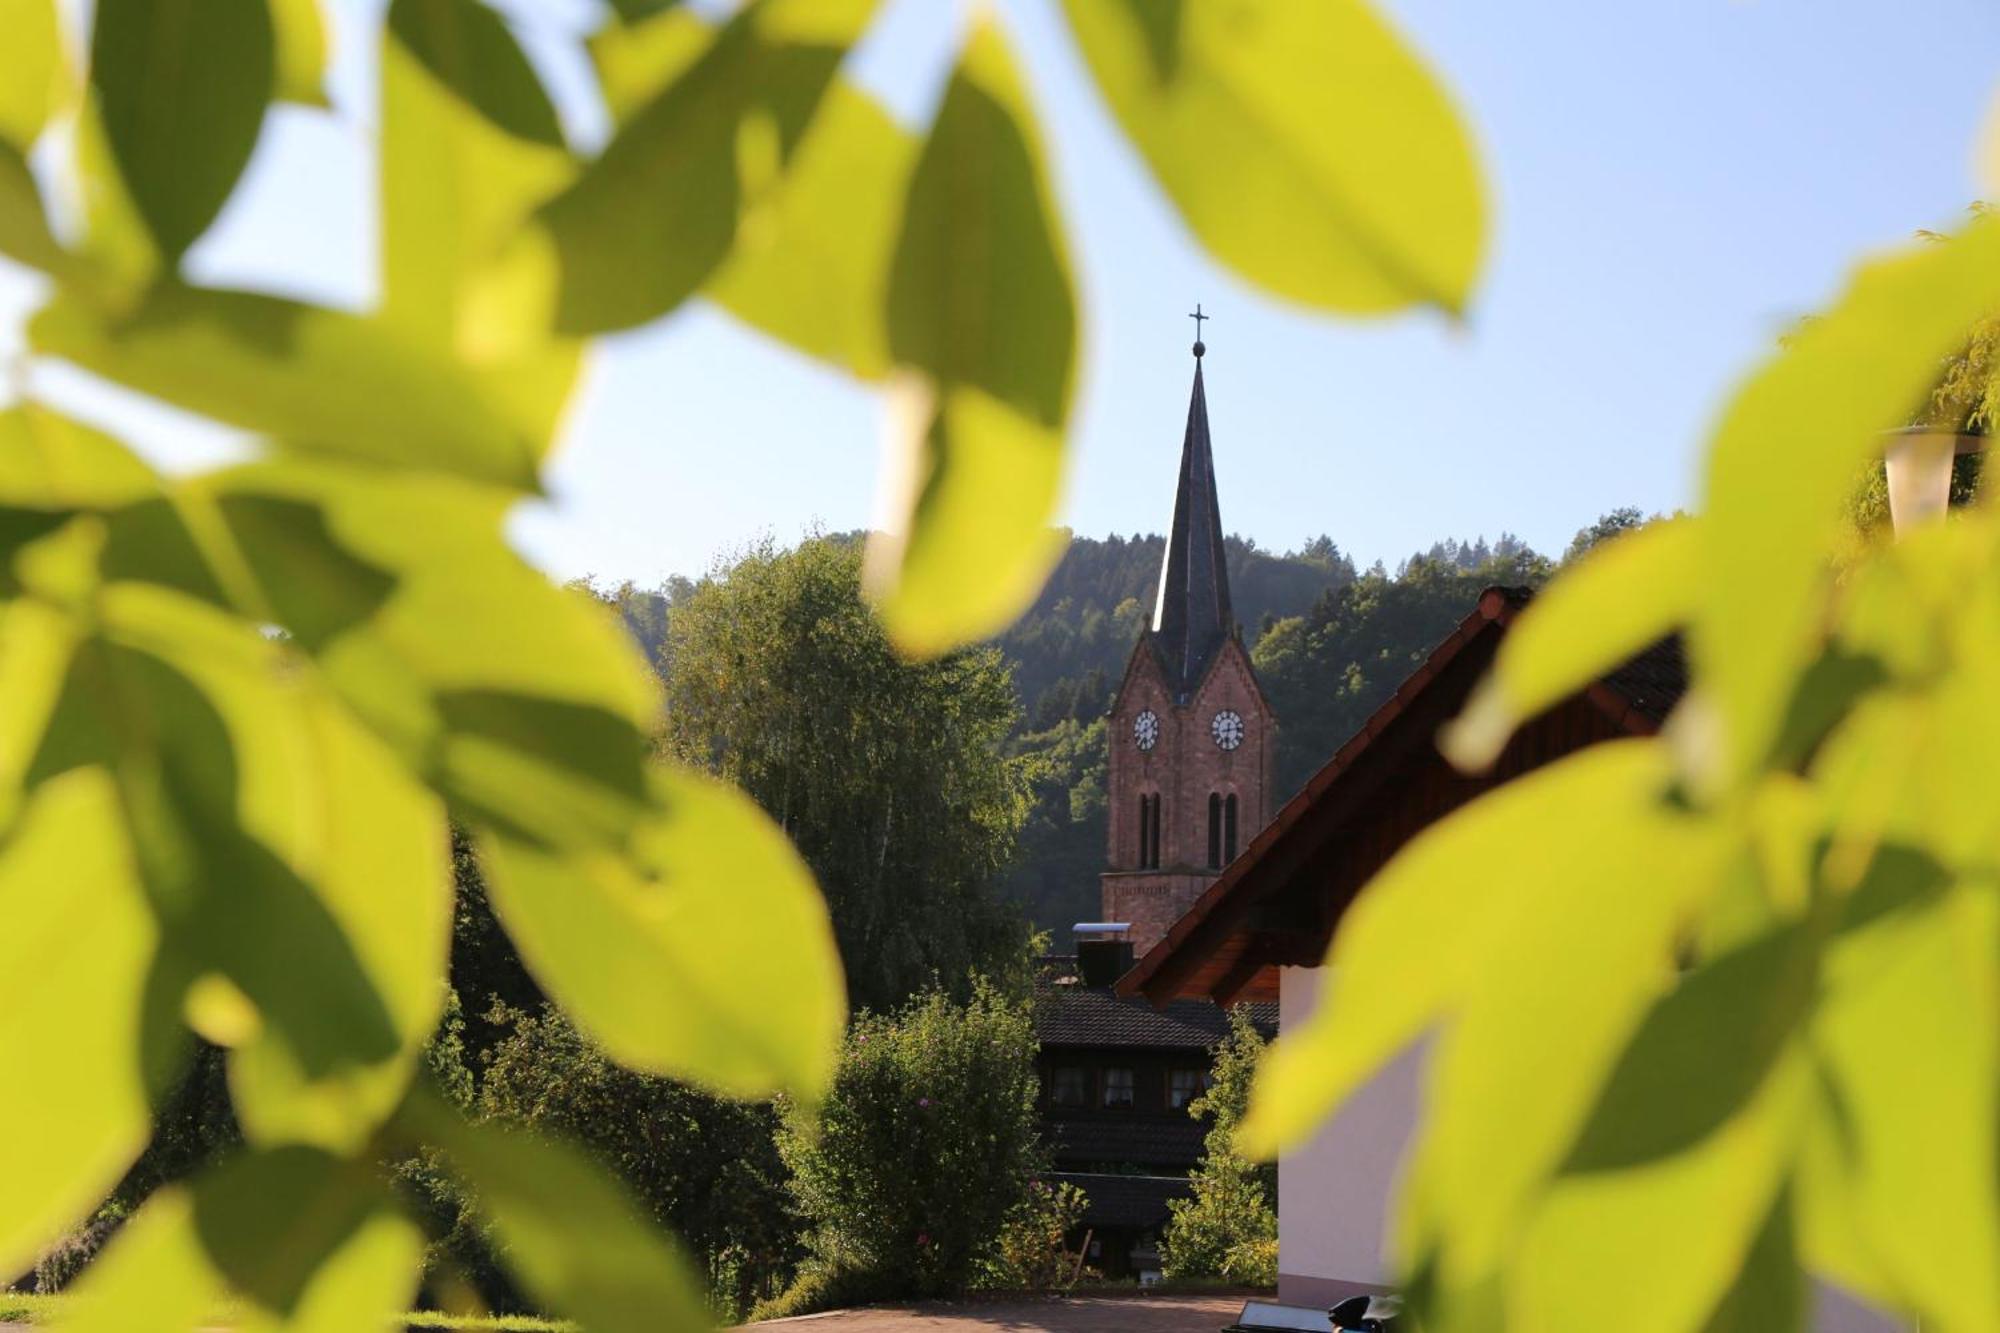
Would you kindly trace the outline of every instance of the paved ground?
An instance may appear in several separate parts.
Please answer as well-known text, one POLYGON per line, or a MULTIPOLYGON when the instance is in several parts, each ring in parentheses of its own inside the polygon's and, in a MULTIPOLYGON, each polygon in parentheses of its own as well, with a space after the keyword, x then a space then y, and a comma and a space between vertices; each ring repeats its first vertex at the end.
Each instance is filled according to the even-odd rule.
POLYGON ((1243 1304, 1242 1296, 1178 1296, 1151 1298, 1086 1297, 979 1303, 934 1304, 847 1310, 745 1326, 774 1333, 1126 1333, 1214 1333, 1233 1321, 1243 1304))

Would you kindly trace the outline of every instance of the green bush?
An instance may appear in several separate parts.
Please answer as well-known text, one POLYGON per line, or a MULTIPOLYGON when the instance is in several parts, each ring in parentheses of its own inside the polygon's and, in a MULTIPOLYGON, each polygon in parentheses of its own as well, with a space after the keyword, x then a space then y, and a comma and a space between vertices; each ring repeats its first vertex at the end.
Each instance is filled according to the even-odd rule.
POLYGON ((1046 1166, 1036 1121, 1035 1038, 1026 1003, 1007 999, 982 981, 963 1006, 938 993, 919 999, 894 1016, 863 1014, 851 1026, 831 1092, 816 1123, 789 1120, 778 1139, 799 1208, 806 1219, 809 1260, 789 1307, 960 1293, 974 1282, 1046 1166))
POLYGON ((616 1174, 659 1223, 679 1234, 710 1281, 710 1304, 721 1317, 736 1318, 787 1283, 802 1252, 775 1140, 778 1119, 772 1107, 715 1097, 668 1078, 635 1072, 617 1065, 553 1008, 532 1016, 497 1008, 487 1020, 512 1030, 491 1054, 480 1078, 476 1109, 482 1118, 517 1123, 580 1143, 616 1174))
POLYGON ((1068 1286, 1080 1269, 1077 1253, 1067 1248, 1066 1238, 1079 1225, 1089 1202, 1086 1193, 1074 1184, 1034 1181, 1024 1199, 1009 1213, 991 1254, 982 1264, 977 1284, 986 1288, 1047 1290, 1068 1286))
POLYGON ((1170 1281, 1208 1277, 1254 1286, 1275 1286, 1277 1259, 1276 1183, 1274 1166, 1251 1162, 1234 1149, 1235 1132, 1245 1112, 1256 1066, 1267 1044, 1251 1023, 1246 1008, 1232 1011, 1230 1033, 1216 1049, 1210 1088, 1190 1105, 1190 1114, 1212 1122, 1204 1141, 1204 1157, 1192 1175, 1193 1197, 1174 1201, 1161 1244, 1162 1273, 1170 1281))

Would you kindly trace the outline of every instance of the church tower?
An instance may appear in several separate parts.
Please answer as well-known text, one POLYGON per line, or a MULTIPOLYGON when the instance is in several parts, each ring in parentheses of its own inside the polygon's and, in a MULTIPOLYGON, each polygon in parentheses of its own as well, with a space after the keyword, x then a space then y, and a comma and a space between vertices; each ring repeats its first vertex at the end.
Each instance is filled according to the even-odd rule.
POLYGON ((1143 955, 1268 822, 1276 726, 1232 613, 1202 371, 1205 344, 1193 346, 1196 362, 1173 514, 1150 627, 1135 646, 1109 714, 1108 868, 1101 878, 1102 920, 1128 923, 1130 945, 1143 955))

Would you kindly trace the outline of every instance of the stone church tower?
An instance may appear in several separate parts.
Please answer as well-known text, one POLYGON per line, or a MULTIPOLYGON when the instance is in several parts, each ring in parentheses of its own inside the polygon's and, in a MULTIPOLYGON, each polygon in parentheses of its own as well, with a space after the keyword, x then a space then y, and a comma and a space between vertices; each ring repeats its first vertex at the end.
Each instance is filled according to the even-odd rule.
POLYGON ((1108 868, 1101 880, 1103 921, 1128 923, 1130 946, 1143 955, 1269 821, 1276 724, 1232 615, 1201 365, 1205 345, 1195 342, 1195 371, 1173 515, 1151 624, 1133 650, 1109 715, 1108 868))

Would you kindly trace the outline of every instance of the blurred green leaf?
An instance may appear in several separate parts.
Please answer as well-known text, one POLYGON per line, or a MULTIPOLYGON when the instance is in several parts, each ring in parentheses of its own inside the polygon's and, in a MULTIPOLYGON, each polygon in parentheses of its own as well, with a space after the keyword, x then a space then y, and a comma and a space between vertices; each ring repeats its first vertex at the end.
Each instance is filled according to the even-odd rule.
POLYGON ((435 1098, 420 1098, 411 1109, 411 1128, 426 1141, 443 1148, 498 1234, 509 1270, 541 1304, 574 1319, 594 1333, 652 1333, 660 1329, 701 1329, 711 1325, 695 1277, 680 1252, 643 1222, 643 1211, 614 1181, 576 1150, 550 1140, 464 1121, 435 1098))
POLYGON ((302 1146, 234 1156, 200 1178, 195 1185, 194 1225, 208 1259, 229 1290, 252 1303, 242 1327, 341 1333, 374 1327, 407 1309, 416 1288, 424 1242, 414 1225, 396 1213, 378 1171, 365 1160, 345 1160, 302 1146))
POLYGON ((676 8, 681 4, 682 0, 610 0, 612 8, 623 23, 632 24, 676 8))
POLYGON ((675 3, 649 16, 628 16, 624 22, 606 24, 589 38, 588 49, 608 111, 619 125, 655 98, 670 82, 678 78, 713 44, 718 27, 697 13, 675 3))
POLYGON ((1696 601, 1699 529, 1692 519, 1659 521, 1603 544, 1539 593, 1502 640, 1493 665, 1459 715, 1440 735, 1440 746, 1452 763, 1469 772, 1489 768, 1520 724, 1583 688, 1691 619, 1696 601))
POLYGON ((741 1097, 785 1091, 811 1102, 830 1080, 844 1019, 844 984, 825 909, 809 871, 778 827, 738 789, 673 769, 652 780, 657 811, 639 830, 630 857, 560 853, 496 833, 481 842, 493 906, 540 983, 622 1064, 691 1079, 741 1097))
POLYGON ((216 482, 226 516, 253 498, 261 505, 305 505, 317 512, 334 552, 320 550, 302 525, 290 531, 291 555, 269 523, 232 529, 278 589, 306 563, 352 613, 319 626, 315 656, 333 687, 424 779, 448 797, 456 816, 552 846, 623 847, 649 801, 644 774, 647 732, 658 705, 655 688, 637 651, 606 610, 581 594, 553 586, 508 548, 503 530, 510 496, 440 478, 291 461, 237 469, 216 482))
POLYGON ((533 304, 502 286, 479 284, 530 212, 574 179, 577 168, 566 149, 553 105, 504 22, 478 0, 396 0, 390 10, 383 48, 381 183, 385 322, 458 359, 479 378, 490 400, 510 413, 517 426, 546 448, 577 372, 581 349, 573 340, 551 339, 533 304))
POLYGON ((1285 1034, 1266 1058, 1240 1139, 1247 1151, 1266 1157, 1304 1140, 1349 1093, 1425 1032, 1469 1003, 1468 987, 1493 971, 1484 965, 1490 942, 1556 919, 1565 903, 1628 874, 1680 896, 1679 911, 1690 911, 1707 887, 1696 874, 1665 881, 1646 875, 1688 850, 1685 820, 1660 807, 1672 775, 1672 758, 1657 741, 1604 743, 1506 783, 1413 838, 1375 877, 1345 912, 1328 957, 1328 987, 1307 1023, 1285 1034), (1533 866, 1508 895, 1486 892, 1479 868, 1499 864, 1533 866), (1552 840, 1538 832, 1556 819, 1579 835, 1552 840))
POLYGON ((917 143, 872 97, 836 82, 813 123, 784 182, 768 205, 743 221, 733 252, 706 288, 708 295, 741 319, 807 353, 869 380, 881 379, 889 370, 888 335, 883 313, 902 200, 917 154, 917 143))
POLYGON ((62 272, 69 261, 51 232, 44 212, 39 189, 24 157, 14 145, 0 140, 0 254, 43 272, 53 274, 62 272))
POLYGON ((527 490, 535 489, 539 442, 511 422, 466 374, 378 322, 268 296, 167 285, 153 291, 132 315, 114 318, 73 297, 60 297, 30 322, 33 346, 114 381, 294 447, 403 467, 436 469, 527 490))
POLYGON ((1420 59, 1364 0, 1300 4, 1282 0, 1065 0, 1066 12, 1100 90, 1126 133, 1202 245, 1231 268, 1274 294, 1350 314, 1386 311, 1424 302, 1458 314, 1469 300, 1484 250, 1486 204, 1471 138, 1446 93, 1420 59))
POLYGON ((195 1228, 193 1197, 186 1186, 170 1185, 153 1194, 132 1221, 125 1225, 67 1295, 62 1317, 63 1333, 128 1333, 136 1328, 171 1333, 198 1328, 223 1294, 222 1280, 207 1256, 195 1228))
POLYGON ((627 120, 604 152, 568 190, 541 210, 556 267, 554 319, 560 332, 578 334, 633 327, 668 312, 693 293, 728 255, 741 217, 777 187, 849 45, 860 35, 874 9, 874 0, 754 0, 725 27, 700 59, 627 120))
POLYGON ((102 432, 39 404, 25 403, 0 411, 0 507, 59 511, 115 508, 155 495, 160 485, 153 471, 124 445, 102 432))
POLYGON ((1784 1192, 1773 1205, 1729 1292, 1702 1328, 1702 1333, 1791 1333, 1804 1327, 1806 1295, 1797 1252, 1791 1195, 1784 1192))
POLYGON ((276 53, 271 14, 264 0, 97 0, 89 73, 105 133, 120 174, 155 243, 170 266, 207 229, 229 197, 254 148, 274 86, 276 53))
POLYGON ((25 154, 39 136, 53 114, 68 100, 73 87, 55 0, 0 0, 0 33, 6 33, 6 45, 0 49, 0 142, 25 154))
POLYGON ((1774 746, 1797 673, 1814 658, 1824 626, 1822 597, 1843 500, 1861 463, 1882 449, 1882 432, 1906 422, 1971 324, 2000 306, 2000 224, 1982 220, 1951 240, 1863 266, 1834 310, 1801 328, 1785 349, 1746 385, 1728 409, 1710 450, 1703 517, 1701 599, 1691 644, 1694 667, 1720 716, 1722 748, 1707 780, 1741 784, 1774 746))
POLYGON ((870 550, 870 581, 893 639, 907 652, 929 654, 997 632, 1028 604, 1060 552, 1060 538, 1050 529, 1062 478, 1063 437, 1074 381, 1076 314, 1067 261, 1023 83, 998 28, 982 20, 970 34, 912 178, 888 288, 889 340, 894 361, 922 375, 901 387, 893 429, 901 457, 895 531, 870 550))
MULTIPOLYGON (((1730 1298, 1739 1274, 1783 1190, 1807 1101, 1808 1075, 1795 1050, 1769 1072, 1746 1105, 1690 1150, 1627 1168, 1564 1175, 1549 1191, 1521 1240, 1522 1250, 1510 1273, 1507 1326, 1561 1333, 1599 1333, 1607 1311, 1616 1311, 1618 1326, 1636 1333, 1679 1333, 1698 1328, 1730 1298), (1662 1242, 1671 1236, 1672 1255, 1663 1255, 1662 1242)), ((1717 1026, 1772 1020, 1770 1013, 1720 1014, 1710 1011, 1706 1021, 1717 1026)), ((1699 1080, 1707 1072, 1698 1068, 1687 1076, 1699 1080)))
POLYGON ((2000 1326, 2000 1208, 1994 1126, 2000 1123, 2000 894, 1988 880, 1959 885, 1919 909, 1880 915, 1865 929, 1848 932, 1829 949, 1826 988, 1809 1037, 1840 1139, 1838 1151, 1818 1158, 1818 1169, 1838 1173, 1839 1180, 1806 1196, 1821 1207, 1847 1204, 1847 1217, 1817 1221, 1817 1228, 1856 1236, 1903 1298, 1942 1329, 2000 1326))
MULTIPOLYGON (((161 1038, 145 1025, 148 985, 158 934, 146 902, 112 782, 102 770, 81 769, 38 787, 0 845, 0 910, 8 924, 0 939, 0 975, 7 977, 11 995, 0 1013, 0 1062, 34 1084, 33 1094, 7 1097, 0 1128, 0 1269, 23 1272, 48 1240, 82 1220, 97 1206, 146 1144, 152 1125, 149 1077, 161 1074, 161 1038)), ((21 653, 55 653, 56 645, 27 643, 18 603, 0 613, 0 681, 16 684, 21 653)), ((23 699, 9 697, 9 728, 29 712, 23 699)))
POLYGON ((276 95, 278 99, 314 107, 328 107, 325 80, 329 58, 327 25, 320 0, 270 0, 275 45, 276 95))
MULTIPOLYGON (((1511 837, 1512 844, 1460 842, 1459 856, 1498 855, 1532 870, 1532 883, 1511 885, 1505 902, 1441 929, 1479 931, 1452 960, 1456 997, 1443 1017, 1428 1053, 1429 1107, 1420 1144, 1411 1159, 1402 1251, 1414 1255, 1441 1247, 1434 1281, 1454 1303, 1495 1279, 1516 1245, 1533 1200, 1560 1167, 1625 1048, 1653 1003, 1671 985, 1675 955, 1696 908, 1715 887, 1730 845, 1717 826, 1663 798, 1663 748, 1604 754, 1601 746, 1549 769, 1516 780, 1498 794, 1548 778, 1538 805, 1513 807, 1523 821, 1560 811, 1580 829, 1553 849, 1526 824, 1484 827, 1483 837, 1511 837), (1523 959, 1562 959, 1563 966, 1523 966, 1523 959)), ((1478 894, 1477 882, 1462 882, 1467 861, 1438 861, 1428 864, 1428 894, 1478 894)), ((1393 942, 1406 967, 1422 966, 1424 943, 1406 937, 1393 942)), ((1394 864, 1360 900, 1393 883, 1414 896, 1410 880, 1390 879, 1394 864)), ((1348 1005, 1371 1004, 1352 990, 1335 995, 1348 1005)))

